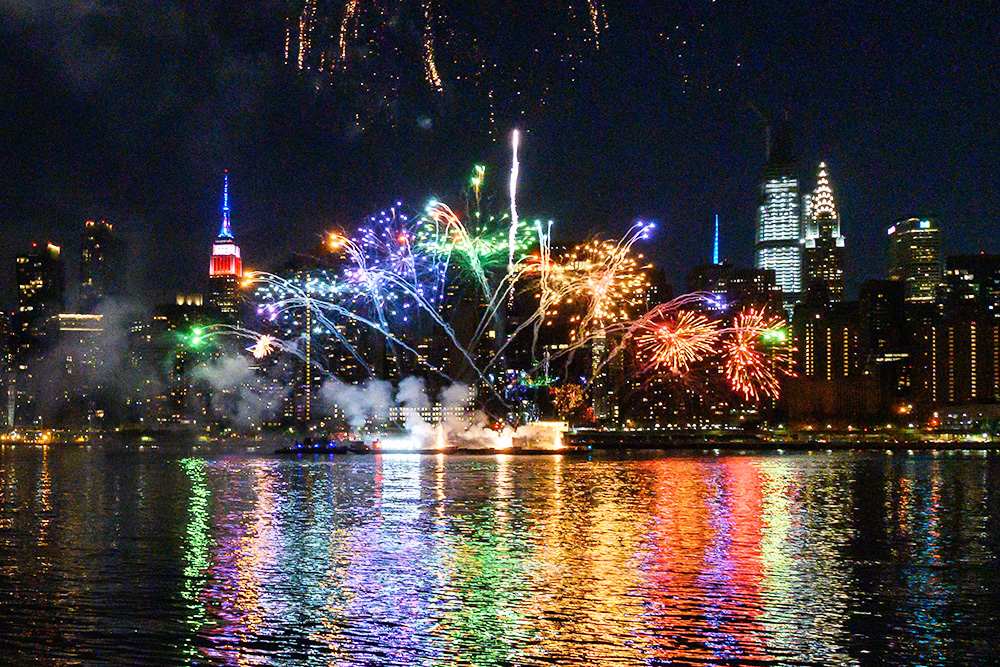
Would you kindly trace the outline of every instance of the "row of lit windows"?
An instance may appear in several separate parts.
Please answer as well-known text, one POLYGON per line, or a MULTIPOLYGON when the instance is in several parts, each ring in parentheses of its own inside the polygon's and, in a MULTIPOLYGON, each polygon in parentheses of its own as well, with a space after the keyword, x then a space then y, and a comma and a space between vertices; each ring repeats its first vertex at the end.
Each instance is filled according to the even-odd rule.
POLYGON ((799 248, 762 248, 757 250, 757 269, 775 270, 775 283, 786 293, 798 293, 801 289, 802 256, 799 248))

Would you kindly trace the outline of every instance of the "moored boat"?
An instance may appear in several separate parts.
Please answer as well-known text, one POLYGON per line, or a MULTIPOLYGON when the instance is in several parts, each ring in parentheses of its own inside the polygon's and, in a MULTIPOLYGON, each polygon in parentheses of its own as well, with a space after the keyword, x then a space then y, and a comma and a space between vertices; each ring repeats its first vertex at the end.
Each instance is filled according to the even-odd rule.
POLYGON ((296 455, 307 454, 332 454, 365 453, 374 451, 373 447, 360 440, 339 440, 335 438, 322 438, 306 437, 301 441, 289 446, 276 449, 274 453, 283 455, 288 454, 296 455))

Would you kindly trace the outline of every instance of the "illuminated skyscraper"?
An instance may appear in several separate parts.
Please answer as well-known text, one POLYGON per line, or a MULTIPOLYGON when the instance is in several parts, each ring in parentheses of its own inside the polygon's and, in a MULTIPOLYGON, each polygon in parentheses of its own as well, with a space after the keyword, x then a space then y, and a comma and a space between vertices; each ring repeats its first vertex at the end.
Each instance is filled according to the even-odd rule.
POLYGON ((208 305, 219 310, 225 319, 233 321, 238 320, 240 307, 239 286, 243 275, 240 248, 235 242, 231 228, 228 198, 228 172, 224 176, 224 185, 221 229, 213 245, 209 274, 208 305))
POLYGON ((34 243, 31 252, 16 256, 16 274, 18 302, 15 317, 15 332, 22 340, 22 345, 35 338, 47 338, 49 334, 54 332, 55 316, 65 308, 65 293, 64 270, 60 247, 50 243, 42 247, 34 243))
POLYGON ((905 300, 910 303, 936 303, 942 283, 943 275, 941 252, 941 234, 937 219, 932 218, 911 218, 898 221, 888 229, 890 245, 890 279, 904 281, 905 300))
POLYGON ((121 275, 123 270, 118 243, 113 234, 113 226, 105 221, 88 220, 84 224, 81 243, 80 284, 81 312, 92 312, 104 298, 117 292, 115 288, 121 284, 121 275))
POLYGON ((778 129, 773 142, 768 148, 768 161, 765 169, 757 215, 755 238, 755 265, 757 269, 771 270, 775 272, 776 284, 783 291, 785 308, 791 308, 800 299, 802 291, 803 253, 803 228, 800 204, 799 181, 794 174, 795 168, 791 144, 790 131, 786 123, 778 129))
POLYGON ((828 294, 830 301, 842 301, 844 297, 844 265, 845 243, 841 231, 839 211, 837 211, 829 181, 825 163, 820 163, 817 185, 812 194, 805 197, 806 228, 805 230, 803 286, 807 289, 818 287, 828 294))

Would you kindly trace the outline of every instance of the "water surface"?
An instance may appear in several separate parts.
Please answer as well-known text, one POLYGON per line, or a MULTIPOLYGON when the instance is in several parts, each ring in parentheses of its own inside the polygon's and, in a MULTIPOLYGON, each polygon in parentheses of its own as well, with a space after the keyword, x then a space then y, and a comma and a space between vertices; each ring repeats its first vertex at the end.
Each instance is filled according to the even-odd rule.
POLYGON ((661 455, 636 458, 502 455, 477 457, 393 455, 295 460, 240 454, 209 454, 185 448, 135 449, 0 447, 0 664, 410 665, 876 665, 950 665, 991 663, 1000 612, 999 458, 974 454, 898 456, 853 453, 734 456, 661 455))

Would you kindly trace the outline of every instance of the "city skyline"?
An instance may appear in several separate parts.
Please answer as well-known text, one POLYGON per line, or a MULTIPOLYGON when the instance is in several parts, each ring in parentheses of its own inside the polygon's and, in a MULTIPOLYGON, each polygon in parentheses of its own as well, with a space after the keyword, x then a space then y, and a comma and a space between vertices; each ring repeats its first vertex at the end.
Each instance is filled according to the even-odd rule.
MULTIPOLYGON (((471 398, 485 407, 497 399, 516 424, 562 409, 544 395, 579 384, 592 392, 592 418, 601 424, 640 423, 660 428, 678 419, 739 418, 741 406, 773 416, 786 409, 791 419, 871 419, 918 403, 921 411, 1000 393, 1000 337, 995 336, 1000 254, 941 256, 939 223, 931 218, 899 220, 885 231, 893 262, 885 279, 865 281, 860 300, 844 300, 841 288, 844 245, 836 199, 825 162, 819 164, 815 188, 798 198, 799 183, 781 171, 781 155, 764 171, 762 212, 769 208, 768 187, 777 183, 776 211, 793 211, 792 237, 779 242, 802 253, 801 291, 790 299, 773 267, 748 268, 721 259, 715 234, 712 256, 688 273, 686 292, 674 291, 640 251, 656 225, 640 222, 625 237, 552 248, 544 224, 523 220, 521 236, 507 215, 480 219, 476 209, 466 223, 444 203, 433 201, 415 218, 395 207, 368 219, 366 228, 330 234, 324 248, 299 254, 264 272, 245 271, 231 216, 229 171, 220 174, 218 235, 208 250, 202 293, 181 293, 149 310, 121 302, 114 276, 121 246, 110 224, 86 220, 81 229, 79 298, 70 298, 63 249, 50 243, 17 256, 18 308, 9 321, 7 354, 17 381, 9 385, 8 424, 25 423, 24 415, 48 389, 63 382, 64 419, 77 419, 88 389, 72 380, 101 378, 105 368, 123 363, 156 376, 169 369, 155 398, 143 397, 149 378, 130 388, 127 409, 154 420, 181 423, 189 411, 210 419, 218 408, 206 382, 215 363, 247 364, 245 357, 261 360, 274 352, 307 362, 283 380, 290 390, 272 408, 280 415, 258 427, 310 422, 312 395, 328 382, 420 382, 432 395, 462 381, 471 398), (731 370, 733 337, 740 333, 760 376, 731 370), (636 404, 628 393, 642 381, 652 382, 652 399, 636 404), (103 359, 97 350, 124 335, 127 345, 103 359), (703 385, 694 392, 670 384, 680 377, 703 385), (546 333, 526 336, 522 328, 534 320, 546 333), (511 248, 515 269, 507 266, 509 236, 523 239, 511 248), (518 343, 498 347, 504 328, 518 343), (549 279, 535 272, 551 256, 549 279), (482 310, 480 325, 470 328, 469 314, 482 310), (624 359, 625 344, 637 345, 638 355, 624 359), (508 299, 500 299, 505 284, 518 285, 508 299), (703 340, 685 352, 687 335, 703 340), (503 373, 483 373, 499 361, 503 373), (699 396, 696 406, 688 405, 684 395, 699 396), (722 368, 728 386, 719 389, 722 368)), ((269 361, 241 370, 245 388, 268 382, 269 361)), ((105 379, 88 391, 116 391, 105 379)))
MULTIPOLYGON (((853 247, 848 246, 845 253, 844 235, 841 230, 839 207, 831 190, 827 173, 830 167, 824 162, 820 162, 815 189, 807 188, 809 181, 795 176, 792 181, 794 192, 786 194, 794 204, 794 231, 789 227, 789 242, 794 242, 798 260, 793 269, 781 269, 794 276, 799 289, 790 296, 786 290, 786 308, 790 309, 804 297, 808 287, 810 269, 808 248, 815 248, 816 239, 828 233, 841 257, 835 264, 843 268, 845 255, 850 266, 853 247), (829 222, 825 233, 815 218, 817 200, 828 209, 829 222)), ((93 233, 104 234, 109 244, 114 238, 114 246, 109 264, 121 264, 121 252, 129 253, 128 245, 123 248, 121 235, 109 236, 114 225, 102 219, 81 221, 84 226, 84 234, 79 248, 73 234, 68 238, 40 239, 30 242, 30 248, 48 244, 70 248, 72 257, 83 253, 84 259, 78 264, 69 264, 67 275, 67 295, 77 307, 86 310, 92 309, 101 299, 89 294, 93 280, 87 278, 87 245, 93 243, 93 233)), ((841 284, 853 285, 854 289, 846 292, 833 290, 835 300, 850 300, 857 297, 857 288, 864 279, 876 279, 893 276, 894 261, 891 252, 894 228, 908 220, 930 219, 934 221, 939 244, 943 244, 949 235, 936 216, 899 216, 884 226, 881 246, 875 249, 875 254, 885 254, 886 262, 883 267, 872 266, 863 274, 854 274, 842 270, 841 284)), ((688 258, 688 270, 667 284, 682 286, 698 265, 729 263, 737 266, 771 269, 775 267, 750 256, 745 263, 726 254, 724 248, 743 245, 739 235, 728 238, 720 230, 720 215, 716 212, 713 216, 714 226, 706 226, 706 235, 709 245, 704 257, 697 255, 688 258)), ((213 289, 215 268, 220 259, 214 257, 208 282, 197 272, 178 288, 140 290, 126 293, 120 281, 107 295, 150 306, 171 301, 179 293, 202 292, 210 302, 213 289)), ((221 228, 210 245, 213 255, 233 255, 238 266, 228 267, 223 273, 241 276, 243 272, 240 248, 234 243, 230 219, 229 192, 229 170, 224 168, 221 200, 215 218, 208 226, 217 225, 221 211, 221 228)), ((298 253, 307 253, 323 245, 323 237, 333 230, 327 230, 310 246, 288 249, 288 255, 273 257, 270 264, 255 263, 257 269, 270 270, 287 262, 289 257, 298 253)), ((645 251, 653 265, 660 270, 670 265, 670 258, 659 255, 654 238, 645 251)), ((772 168, 766 163, 761 171, 761 191, 766 192, 772 168)), ((597 238, 614 237, 614 229, 593 231, 591 235, 597 238)), ((567 237, 564 233, 560 241, 567 245, 585 241, 584 237, 567 237)), ((978 253, 949 253, 942 249, 938 251, 942 270, 945 257, 978 253)), ((353 225, 338 226, 334 229, 358 229, 366 223, 364 219, 353 225)), ((755 224, 760 234, 760 209, 755 224)), ((752 228, 743 235, 752 237, 756 234, 752 228)), ((784 192, 784 185, 775 182, 779 191, 784 192)), ((185 266, 190 266, 190 259, 184 258, 185 266)), ((779 276, 777 285, 782 288, 782 280, 779 276)), ((220 198, 220 193, 216 192, 215 200, 220 198)), ((104 277, 104 282, 110 282, 110 278, 104 277)), ((232 307, 228 306, 226 312, 232 311, 232 307)), ((105 296, 102 290, 99 297, 105 296)))

